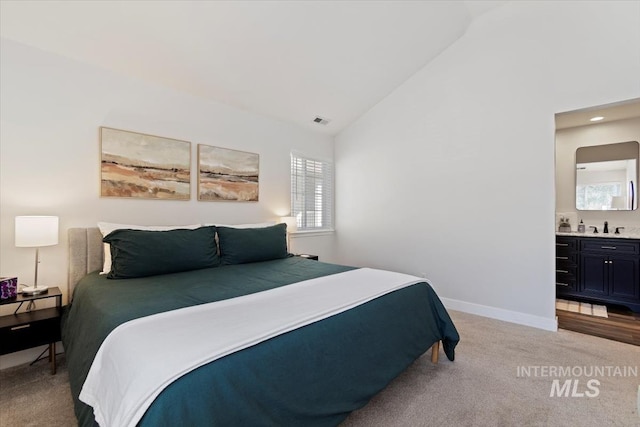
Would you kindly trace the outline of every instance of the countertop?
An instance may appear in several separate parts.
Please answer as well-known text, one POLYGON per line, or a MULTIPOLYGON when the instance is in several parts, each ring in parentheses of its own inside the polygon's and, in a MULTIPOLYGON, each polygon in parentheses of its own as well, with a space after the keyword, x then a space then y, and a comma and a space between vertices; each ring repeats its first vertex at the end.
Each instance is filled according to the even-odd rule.
POLYGON ((578 232, 574 231, 570 232, 556 232, 557 236, 585 237, 595 238, 618 239, 640 239, 640 233, 634 229, 633 232, 624 233, 625 229, 619 234, 614 234, 613 232, 607 233, 602 233, 599 228, 599 232, 597 234, 590 230, 583 233, 578 232))

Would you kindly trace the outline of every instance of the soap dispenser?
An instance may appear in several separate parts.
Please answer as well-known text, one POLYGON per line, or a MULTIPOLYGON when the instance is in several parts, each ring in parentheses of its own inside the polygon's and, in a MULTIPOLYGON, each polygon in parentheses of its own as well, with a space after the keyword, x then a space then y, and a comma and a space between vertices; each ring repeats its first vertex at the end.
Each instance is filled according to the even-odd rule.
POLYGON ((579 224, 578 227, 577 231, 580 233, 585 233, 585 226, 582 219, 581 219, 579 224))

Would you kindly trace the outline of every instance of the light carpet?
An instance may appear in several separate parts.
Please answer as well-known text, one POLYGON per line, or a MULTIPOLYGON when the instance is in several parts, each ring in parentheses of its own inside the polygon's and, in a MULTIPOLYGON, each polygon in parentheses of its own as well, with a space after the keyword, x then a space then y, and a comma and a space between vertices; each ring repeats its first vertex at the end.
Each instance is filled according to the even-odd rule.
MULTIPOLYGON (((439 365, 431 365, 429 352, 419 359, 365 406, 348 417, 341 427, 400 426, 624 426, 640 426, 638 411, 638 389, 640 385, 640 347, 568 331, 549 332, 459 312, 449 311, 462 338, 456 350, 456 360, 450 363, 441 352, 439 365), (556 377, 548 376, 548 370, 561 368, 583 371, 581 375, 556 377), (563 397, 550 396, 555 379, 561 387, 569 380, 572 388, 563 390, 563 397), (590 370, 611 367, 607 375, 588 375, 590 370), (627 376, 615 376, 615 368, 626 369, 627 376), (589 389, 586 383, 592 379, 600 384, 589 389)), ((47 362, 40 362, 32 367, 26 365, 0 371, 0 426, 75 426, 64 356, 60 356, 59 374, 51 376, 47 362)))

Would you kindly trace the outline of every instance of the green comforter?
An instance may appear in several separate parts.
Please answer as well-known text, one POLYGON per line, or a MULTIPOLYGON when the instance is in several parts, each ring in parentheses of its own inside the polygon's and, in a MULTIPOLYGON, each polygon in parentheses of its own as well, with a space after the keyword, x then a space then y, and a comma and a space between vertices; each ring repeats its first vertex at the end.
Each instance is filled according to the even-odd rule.
MULTIPOLYGON (((426 282, 393 292, 343 313, 276 337, 198 368, 173 383, 158 396, 139 424, 143 426, 231 426, 337 425, 352 411, 362 406, 434 343, 442 339, 446 356, 452 361, 459 337, 451 320, 432 288, 426 282)), ((73 302, 63 316, 62 334, 77 418, 81 426, 95 425, 92 409, 77 399, 95 354, 106 336, 121 323, 151 314, 258 292, 308 279, 346 271, 352 268, 292 257, 284 259, 250 264, 228 266, 136 279, 110 280, 96 272, 85 277, 76 287, 73 302)), ((192 325, 205 329, 207 325, 192 325)))

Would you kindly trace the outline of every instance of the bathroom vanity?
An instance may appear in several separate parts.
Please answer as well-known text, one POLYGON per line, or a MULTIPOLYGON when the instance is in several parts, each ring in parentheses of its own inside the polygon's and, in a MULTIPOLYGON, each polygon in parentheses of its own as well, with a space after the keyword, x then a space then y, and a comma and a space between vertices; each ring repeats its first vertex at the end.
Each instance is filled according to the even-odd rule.
POLYGON ((600 304, 615 304, 625 306, 636 312, 640 312, 640 238, 613 235, 574 233, 556 233, 556 295, 561 298, 577 299, 600 304))

